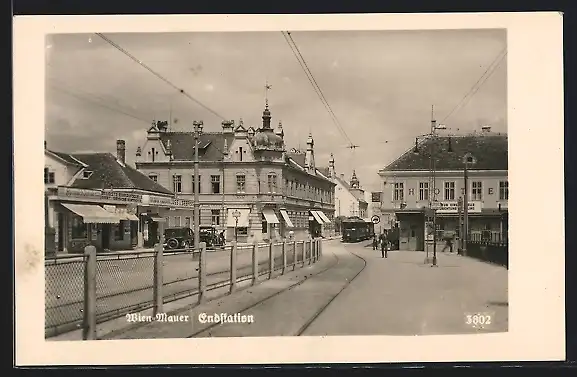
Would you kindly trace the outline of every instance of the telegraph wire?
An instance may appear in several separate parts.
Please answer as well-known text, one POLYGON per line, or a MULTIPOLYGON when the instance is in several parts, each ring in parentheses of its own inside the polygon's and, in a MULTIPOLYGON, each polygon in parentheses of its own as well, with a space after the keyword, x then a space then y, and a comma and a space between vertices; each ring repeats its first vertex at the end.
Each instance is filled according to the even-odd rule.
MULTIPOLYGON (((105 108, 109 110, 126 116, 145 123, 150 125, 150 121, 139 117, 125 111, 109 106, 102 102, 84 97, 81 95, 61 86, 57 85, 54 83, 48 83, 51 87, 79 100, 83 101, 105 108)), ((97 98, 99 96, 94 96, 97 98)))
POLYGON ((456 110, 470 100, 470 99, 479 89, 486 81, 495 71, 498 66, 500 65, 504 58, 507 54, 507 46, 501 51, 487 68, 483 74, 471 88, 467 93, 459 102, 443 119, 440 124, 444 123, 456 110))
POLYGON ((347 147, 353 150, 358 147, 358 145, 354 145, 341 125, 325 97, 323 93, 307 65, 305 60, 293 39, 289 31, 282 33, 287 43, 288 44, 312 86, 315 92, 329 113, 333 121, 341 133, 347 141, 351 144, 347 147))
POLYGON ((463 108, 471 99, 480 89, 484 84, 494 73, 503 61, 505 56, 508 54, 506 53, 505 53, 498 62, 495 66, 493 70, 485 78, 475 90, 462 105, 461 108, 463 108))
POLYGON ((127 56, 132 60, 137 63, 152 74, 165 83, 173 88, 186 97, 205 109, 217 117, 223 120, 227 120, 226 118, 210 108, 192 96, 183 89, 174 84, 169 80, 160 74, 155 71, 133 55, 117 44, 105 36, 101 33, 94 33, 106 42, 127 56))

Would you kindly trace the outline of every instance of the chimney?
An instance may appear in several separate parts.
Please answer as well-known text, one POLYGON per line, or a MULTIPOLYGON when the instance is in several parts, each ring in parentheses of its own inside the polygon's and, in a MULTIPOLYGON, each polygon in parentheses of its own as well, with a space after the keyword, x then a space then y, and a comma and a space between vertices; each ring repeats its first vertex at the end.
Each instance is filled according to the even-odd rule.
POLYGON ((47 143, 48 142, 44 141, 44 149, 47 149, 47 143))
POLYGON ((124 164, 125 162, 125 141, 123 140, 117 140, 117 158, 120 162, 124 164))
POLYGON ((343 181, 345 179, 344 174, 345 173, 340 173, 340 177, 343 181))

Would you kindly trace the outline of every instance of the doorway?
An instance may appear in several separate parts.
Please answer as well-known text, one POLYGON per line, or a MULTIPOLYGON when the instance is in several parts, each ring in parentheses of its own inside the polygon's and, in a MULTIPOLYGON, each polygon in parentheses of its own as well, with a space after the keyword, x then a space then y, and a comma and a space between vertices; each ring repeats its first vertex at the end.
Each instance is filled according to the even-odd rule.
POLYGON ((110 224, 102 224, 102 231, 101 236, 102 248, 106 250, 110 248, 110 224))

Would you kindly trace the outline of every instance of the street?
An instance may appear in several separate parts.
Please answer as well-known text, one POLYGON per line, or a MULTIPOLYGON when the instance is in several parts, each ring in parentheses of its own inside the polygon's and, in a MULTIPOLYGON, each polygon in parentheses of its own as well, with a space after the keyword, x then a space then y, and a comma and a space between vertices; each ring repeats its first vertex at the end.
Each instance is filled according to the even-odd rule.
POLYGON ((453 254, 438 253, 438 267, 423 263, 426 253, 410 251, 390 251, 388 258, 381 258, 380 252, 365 247, 365 243, 343 244, 338 241, 331 241, 324 246, 323 259, 310 269, 289 274, 221 299, 198 306, 187 312, 195 322, 182 324, 153 323, 117 336, 121 338, 220 337, 253 336, 404 335, 460 334, 507 331, 508 325, 507 272, 504 268, 453 254), (197 322, 199 313, 232 313, 254 316, 254 323, 226 323, 211 325, 197 322), (475 315, 489 318, 483 326, 468 323, 475 315))

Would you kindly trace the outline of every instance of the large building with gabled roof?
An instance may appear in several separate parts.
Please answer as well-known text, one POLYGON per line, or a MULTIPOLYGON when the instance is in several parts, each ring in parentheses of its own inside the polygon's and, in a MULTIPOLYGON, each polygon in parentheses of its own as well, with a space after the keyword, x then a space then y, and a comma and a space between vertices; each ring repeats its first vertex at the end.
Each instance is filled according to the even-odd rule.
MULTIPOLYGON (((170 191, 179 198, 194 200, 194 191, 198 190, 200 206, 200 226, 214 226, 219 232, 224 231, 227 242, 236 239, 240 242, 266 241, 291 237, 303 238, 330 234, 333 229, 334 203, 334 183, 316 167, 313 136, 309 133, 306 151, 290 149, 285 145, 283 125, 280 121, 275 129, 271 124, 271 112, 267 102, 262 117, 262 127, 246 126, 243 121, 223 121, 219 132, 200 130, 198 137, 199 182, 194 182, 195 138, 194 131, 184 132, 170 131, 166 121, 155 121, 148 130, 146 139, 136 152, 136 168, 151 179, 170 191)), ((193 210, 183 209, 169 212, 167 219, 169 227, 193 227, 193 210)))
POLYGON ((44 169, 46 238, 47 250, 58 253, 80 253, 88 245, 95 245, 98 251, 113 250, 126 250, 139 247, 151 246, 159 240, 157 221, 164 221, 162 213, 177 208, 192 208, 192 203, 177 200, 171 192, 125 163, 125 141, 117 140, 117 156, 110 153, 66 153, 50 150, 45 146, 45 164, 44 169))
POLYGON ((417 145, 412 147, 378 172, 382 179, 381 212, 395 219, 399 230, 399 248, 407 250, 424 250, 426 233, 425 224, 430 218, 430 212, 426 208, 437 208, 437 239, 442 240, 443 236, 452 233, 458 233, 462 227, 462 206, 459 210, 459 201, 465 195, 464 180, 464 156, 469 153, 473 161, 468 167, 469 240, 483 239, 503 241, 507 239, 508 219, 508 139, 506 134, 492 133, 489 127, 484 127, 483 131, 461 136, 438 135, 427 138, 417 145))

